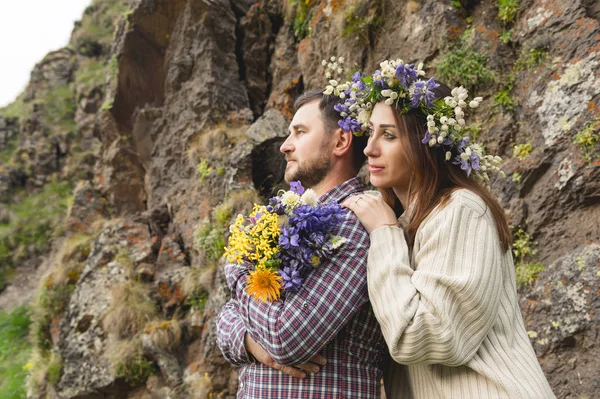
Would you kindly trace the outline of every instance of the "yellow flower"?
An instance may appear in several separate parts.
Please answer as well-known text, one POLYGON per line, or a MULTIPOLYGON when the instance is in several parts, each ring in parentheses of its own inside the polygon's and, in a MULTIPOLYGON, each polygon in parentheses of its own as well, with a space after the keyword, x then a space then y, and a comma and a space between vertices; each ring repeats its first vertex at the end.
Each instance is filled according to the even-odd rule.
POLYGON ((265 268, 257 267, 254 271, 250 271, 246 289, 249 295, 251 295, 264 302, 277 300, 280 296, 281 286, 281 278, 277 273, 265 268))
POLYGON ((313 255, 311 258, 311 260, 313 267, 317 267, 320 263, 321 258, 316 255, 313 255))

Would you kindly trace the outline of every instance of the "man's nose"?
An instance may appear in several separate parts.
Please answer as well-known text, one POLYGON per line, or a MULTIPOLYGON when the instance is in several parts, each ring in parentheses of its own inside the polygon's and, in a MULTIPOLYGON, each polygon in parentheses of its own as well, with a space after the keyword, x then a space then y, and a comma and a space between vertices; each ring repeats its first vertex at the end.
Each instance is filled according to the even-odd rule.
POLYGON ((290 141, 290 137, 288 135, 288 138, 284 141, 280 147, 280 152, 285 153, 287 153, 292 152, 293 148, 293 147, 290 141))

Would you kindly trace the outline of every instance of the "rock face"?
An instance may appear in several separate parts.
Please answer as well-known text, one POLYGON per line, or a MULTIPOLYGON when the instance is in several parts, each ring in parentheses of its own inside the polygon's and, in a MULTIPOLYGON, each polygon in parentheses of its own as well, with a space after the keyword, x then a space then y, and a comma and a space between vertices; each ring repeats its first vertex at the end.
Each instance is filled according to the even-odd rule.
MULTIPOLYGON (((477 93, 484 96, 474 127, 489 149, 502 156, 507 179, 493 181, 492 190, 506 210, 510 225, 529 234, 530 255, 519 262, 541 262, 546 266, 533 283, 520 287, 521 305, 532 342, 553 389, 559 398, 600 397, 598 309, 600 270, 600 151, 596 142, 600 126, 600 7, 592 0, 527 0, 507 14, 495 1, 476 2, 329 0, 294 2, 271 0, 137 0, 126 4, 112 0, 95 0, 75 29, 70 48, 50 53, 35 69, 21 101, 29 112, 20 119, 0 117, 0 154, 11 154, 0 168, 0 224, 12 220, 10 205, 18 189, 34 194, 54 179, 69 180, 76 188, 63 233, 68 241, 83 233, 94 243, 81 261, 66 308, 51 318, 54 322, 53 349, 64 361, 58 382, 29 396, 54 392, 60 397, 205 397, 209 394, 235 397, 237 372, 225 362, 215 344, 214 318, 229 296, 224 283, 219 240, 226 234, 228 221, 257 194, 267 196, 282 187, 284 162, 279 150, 293 113, 293 101, 302 91, 323 86, 321 59, 334 55, 346 57, 349 68, 373 71, 386 57, 424 63, 432 76, 470 78, 477 93), (142 326, 119 333, 106 324, 114 310, 118 289, 133 283, 152 305, 142 326), (110 355, 124 340, 139 351, 138 361, 127 365, 142 377, 136 379, 124 372, 110 355), (456 65, 456 71, 443 66, 447 56, 457 53, 483 57, 484 64, 456 65), (111 33, 100 38, 91 34, 89 20, 111 33), (517 157, 512 148, 530 143, 531 153, 517 157)), ((50 259, 61 259, 57 244, 50 259)))

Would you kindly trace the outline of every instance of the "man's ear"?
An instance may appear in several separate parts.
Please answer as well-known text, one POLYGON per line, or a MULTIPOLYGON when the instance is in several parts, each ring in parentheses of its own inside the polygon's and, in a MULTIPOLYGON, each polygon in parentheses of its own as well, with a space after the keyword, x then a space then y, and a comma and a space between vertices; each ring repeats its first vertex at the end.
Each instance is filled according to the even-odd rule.
POLYGON ((353 134, 350 132, 344 132, 340 127, 334 132, 335 142, 333 152, 333 154, 339 157, 343 156, 350 151, 352 143, 353 138, 353 134))

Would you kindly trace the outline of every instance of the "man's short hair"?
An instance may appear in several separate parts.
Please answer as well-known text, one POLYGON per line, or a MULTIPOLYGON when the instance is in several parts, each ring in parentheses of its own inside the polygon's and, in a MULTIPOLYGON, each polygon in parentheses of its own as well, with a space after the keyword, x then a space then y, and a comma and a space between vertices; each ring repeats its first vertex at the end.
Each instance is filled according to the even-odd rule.
MULTIPOLYGON (((326 132, 332 133, 339 128, 338 122, 340 119, 340 114, 334 108, 336 104, 340 103, 340 99, 336 96, 324 94, 322 90, 312 90, 304 93, 297 98, 294 104, 294 113, 303 106, 314 101, 319 101, 319 108, 326 132)), ((352 142, 352 152, 353 166, 357 174, 366 159, 363 151, 367 143, 368 137, 364 136, 354 136, 352 142)))

